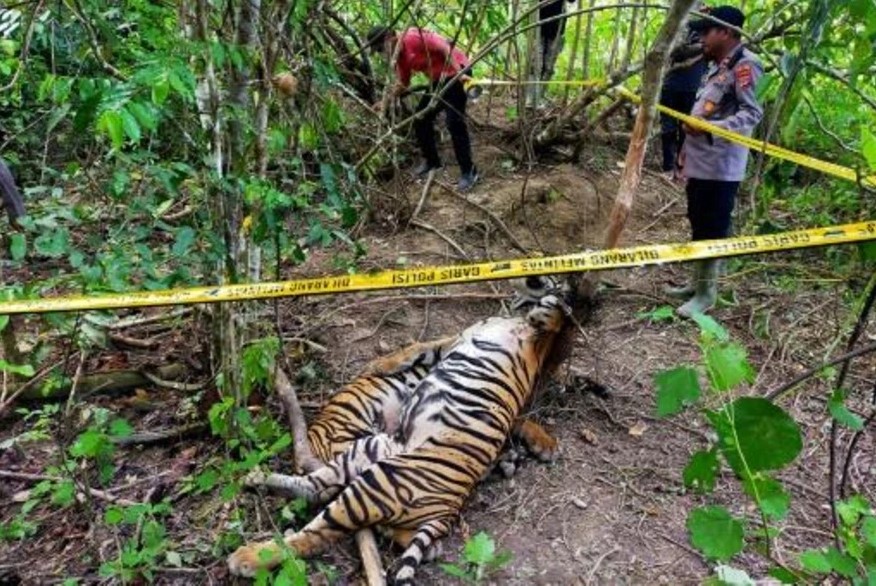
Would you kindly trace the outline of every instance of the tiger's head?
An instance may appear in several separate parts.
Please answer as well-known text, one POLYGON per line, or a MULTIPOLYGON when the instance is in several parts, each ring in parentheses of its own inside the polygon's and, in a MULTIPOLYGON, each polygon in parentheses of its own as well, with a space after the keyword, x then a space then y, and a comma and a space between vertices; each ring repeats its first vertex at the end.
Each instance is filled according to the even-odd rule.
POLYGON ((566 279, 556 276, 544 275, 542 276, 531 276, 521 280, 515 280, 514 285, 516 290, 515 295, 511 302, 511 307, 514 311, 530 307, 547 295, 554 295, 564 302, 568 302, 572 291, 566 279))

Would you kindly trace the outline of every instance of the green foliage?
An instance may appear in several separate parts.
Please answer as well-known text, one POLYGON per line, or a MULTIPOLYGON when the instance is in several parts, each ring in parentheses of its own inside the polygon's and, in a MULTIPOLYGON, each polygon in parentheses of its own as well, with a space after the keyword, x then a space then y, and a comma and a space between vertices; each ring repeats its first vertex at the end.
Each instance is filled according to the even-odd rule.
POLYGON ((111 438, 129 436, 133 430, 129 423, 122 419, 109 420, 109 412, 105 409, 97 409, 93 412, 91 425, 78 435, 70 447, 69 452, 72 457, 94 463, 98 469, 100 482, 104 484, 109 481, 115 471, 112 461, 115 450, 115 445, 111 438))
POLYGON ((672 321, 676 319, 675 308, 671 306, 665 305, 647 312, 640 312, 635 316, 640 319, 646 319, 654 323, 672 321))
MULTIPOLYGON (((716 445, 708 450, 701 450, 693 454, 682 475, 684 485, 703 493, 714 491, 722 460, 734 472, 746 494, 754 501, 762 515, 764 538, 770 539, 769 521, 786 518, 790 505, 790 496, 779 481, 768 475, 768 471, 781 470, 793 462, 802 450, 802 436, 798 425, 784 410, 766 399, 758 397, 741 397, 731 400, 727 395, 743 384, 752 382, 754 372, 748 360, 745 348, 731 340, 726 329, 709 316, 696 316, 700 332, 699 342, 702 353, 702 367, 706 374, 713 394, 704 398, 721 401, 717 407, 699 406, 718 439, 716 445)), ((710 559, 727 560, 743 550, 746 527, 723 507, 707 506, 691 511, 687 524, 692 544, 710 559)), ((696 370, 689 367, 678 367, 658 373, 655 377, 658 416, 677 414, 687 405, 703 402, 696 370)))
POLYGON ((733 518, 725 508, 717 506, 706 506, 691 511, 687 521, 687 527, 690 534, 691 543, 696 547, 708 558, 719 560, 728 560, 741 551, 743 547, 744 528, 741 522, 733 518))
POLYGON ((689 367, 678 367, 670 370, 663 371, 655 375, 655 386, 657 390, 657 414, 662 417, 676 414, 682 411, 686 405, 696 404, 701 395, 701 391, 696 370, 689 367))
POLYGON ((802 448, 802 439, 798 425, 784 410, 766 399, 755 397, 742 397, 716 411, 708 411, 706 414, 718 435, 718 447, 732 469, 740 476, 756 472, 782 469, 794 460, 802 448))
POLYGON ((846 393, 838 388, 831 396, 828 402, 828 408, 831 415, 838 423, 855 431, 861 431, 863 428, 863 419, 859 416, 855 414, 844 404, 846 393))
POLYGON ((703 450, 696 452, 691 458, 683 472, 683 481, 686 488, 693 488, 704 493, 709 493, 714 489, 716 481, 720 468, 717 449, 712 449, 707 451, 703 450))
POLYGON ((509 563, 512 558, 511 552, 497 552, 495 541, 486 533, 482 531, 467 540, 463 549, 463 560, 459 563, 446 563, 440 564, 441 569, 450 575, 470 583, 478 584, 491 574, 509 563))
POLYGON ((166 562, 172 565, 180 566, 182 556, 170 549, 171 543, 167 536, 167 531, 160 518, 171 514, 171 506, 166 502, 153 505, 146 503, 123 507, 110 506, 104 513, 104 522, 118 532, 125 526, 141 528, 133 536, 121 542, 115 559, 104 563, 100 566, 99 573, 103 578, 116 578, 126 583, 141 577, 151 581, 154 577, 155 570, 166 562))

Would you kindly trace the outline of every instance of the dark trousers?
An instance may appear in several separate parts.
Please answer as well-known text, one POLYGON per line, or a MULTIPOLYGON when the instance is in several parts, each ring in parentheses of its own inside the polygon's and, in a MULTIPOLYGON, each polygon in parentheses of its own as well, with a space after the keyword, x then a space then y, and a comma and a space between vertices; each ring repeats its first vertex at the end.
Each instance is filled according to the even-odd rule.
POLYGON ((433 101, 433 95, 445 85, 440 82, 432 82, 431 91, 422 97, 417 107, 417 113, 425 112, 414 121, 414 128, 418 144, 425 159, 431 166, 436 167, 441 164, 435 133, 435 121, 441 110, 445 111, 447 127, 450 133, 456 158, 462 173, 467 174, 474 169, 470 139, 465 118, 467 95, 460 80, 451 83, 442 96, 433 101))
MULTIPOLYGON (((675 169, 676 162, 684 141, 685 135, 680 121, 673 117, 666 114, 661 114, 662 171, 670 171, 675 169)), ((684 91, 664 87, 661 93, 660 104, 686 114, 690 113, 696 100, 696 91, 684 91)))
MULTIPOLYGON (((565 23, 565 17, 544 23, 540 27, 542 59, 542 69, 539 73, 540 80, 548 80, 553 77, 555 63, 563 42, 565 23)), ((539 10, 539 20, 546 20, 563 14, 565 0, 558 0, 542 6, 539 10)))
POLYGON ((701 240, 727 238, 730 234, 731 217, 740 182, 696 179, 691 178, 687 180, 686 190, 688 207, 687 211, 692 231, 692 240, 701 240))

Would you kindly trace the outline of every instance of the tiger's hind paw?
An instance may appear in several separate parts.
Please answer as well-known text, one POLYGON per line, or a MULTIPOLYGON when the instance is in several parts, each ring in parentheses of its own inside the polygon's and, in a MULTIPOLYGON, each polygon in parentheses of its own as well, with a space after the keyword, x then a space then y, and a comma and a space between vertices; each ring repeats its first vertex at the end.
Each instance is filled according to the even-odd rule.
POLYGON ((259 548, 252 546, 241 546, 227 558, 227 562, 230 573, 233 575, 251 578, 255 576, 256 571, 260 568, 259 548))
POLYGON ((539 424, 533 420, 529 419, 525 419, 520 422, 515 430, 515 435, 525 444, 527 451, 539 461, 551 463, 555 462, 559 451, 559 447, 558 440, 553 436, 539 424))

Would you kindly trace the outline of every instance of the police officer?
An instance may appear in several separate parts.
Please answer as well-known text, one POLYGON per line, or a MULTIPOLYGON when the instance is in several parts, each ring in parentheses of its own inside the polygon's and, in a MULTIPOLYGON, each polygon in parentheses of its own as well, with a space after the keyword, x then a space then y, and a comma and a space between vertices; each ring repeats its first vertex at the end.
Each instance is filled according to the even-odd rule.
MULTIPOLYGON (((757 57, 743 46, 739 30, 744 22, 744 14, 733 6, 721 6, 709 11, 710 17, 692 22, 690 28, 699 33, 705 58, 712 64, 699 90, 691 115, 733 132, 749 136, 763 116, 763 110, 755 98, 755 85, 763 72, 757 57)), ((748 148, 684 124, 686 138, 682 152, 683 175, 687 178, 686 193, 693 241, 729 237, 732 212, 740 183, 744 176, 748 157, 748 148)), ((676 311, 685 318, 714 307, 717 296, 718 260, 712 259, 696 262, 693 280, 688 286, 669 292, 678 296, 692 297, 676 311)))

